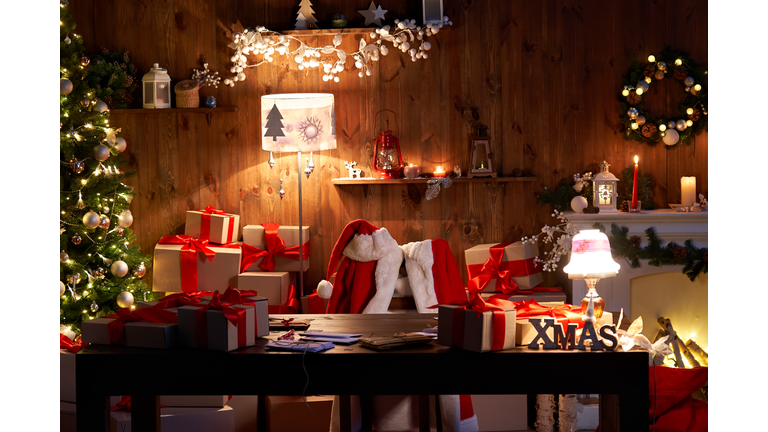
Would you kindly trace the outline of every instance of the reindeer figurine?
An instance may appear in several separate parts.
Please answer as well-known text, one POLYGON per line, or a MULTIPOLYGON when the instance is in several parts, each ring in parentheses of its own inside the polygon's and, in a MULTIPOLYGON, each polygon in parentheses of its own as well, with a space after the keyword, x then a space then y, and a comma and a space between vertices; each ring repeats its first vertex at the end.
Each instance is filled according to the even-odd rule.
POLYGON ((350 180, 355 178, 360 179, 361 171, 361 169, 353 167, 358 164, 356 163, 358 162, 354 161, 350 162, 344 161, 345 165, 345 167, 349 172, 349 176, 350 180))

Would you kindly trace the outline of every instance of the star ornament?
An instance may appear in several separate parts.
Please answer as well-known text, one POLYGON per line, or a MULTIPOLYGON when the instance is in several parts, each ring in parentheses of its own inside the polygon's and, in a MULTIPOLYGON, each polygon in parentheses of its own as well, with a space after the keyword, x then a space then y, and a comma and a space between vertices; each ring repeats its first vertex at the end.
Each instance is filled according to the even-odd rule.
POLYGON ((372 24, 376 24, 377 26, 382 27, 381 19, 385 19, 384 14, 389 10, 383 10, 380 5, 377 8, 374 4, 374 1, 372 0, 367 10, 359 10, 358 12, 365 17, 365 26, 372 24))

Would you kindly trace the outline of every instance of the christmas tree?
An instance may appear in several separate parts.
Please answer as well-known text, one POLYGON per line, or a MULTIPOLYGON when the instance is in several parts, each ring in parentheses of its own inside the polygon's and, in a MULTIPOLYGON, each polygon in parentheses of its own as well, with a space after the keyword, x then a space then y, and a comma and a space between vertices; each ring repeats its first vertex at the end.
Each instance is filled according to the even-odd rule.
POLYGON ((267 130, 264 136, 267 137, 272 137, 273 141, 277 141, 277 137, 284 137, 285 135, 282 130, 283 126, 282 121, 283 118, 275 103, 267 117, 267 122, 266 126, 267 130))
POLYGON ((314 11, 310 0, 301 0, 299 7, 300 8, 297 14, 297 27, 300 25, 298 21, 303 17, 305 24, 303 28, 315 28, 316 26, 317 20, 314 16, 314 11))
POLYGON ((129 227, 134 220, 128 206, 133 195, 132 188, 121 181, 131 174, 120 171, 121 159, 118 155, 127 148, 125 140, 117 135, 120 130, 109 125, 109 111, 105 102, 96 99, 96 91, 88 86, 89 60, 83 54, 82 36, 74 34, 75 26, 68 12, 68 6, 62 1, 60 15, 60 232, 60 330, 70 335, 79 333, 81 321, 113 313, 122 307, 133 307, 134 299, 143 300, 153 293, 142 279, 152 258, 141 254, 129 227))

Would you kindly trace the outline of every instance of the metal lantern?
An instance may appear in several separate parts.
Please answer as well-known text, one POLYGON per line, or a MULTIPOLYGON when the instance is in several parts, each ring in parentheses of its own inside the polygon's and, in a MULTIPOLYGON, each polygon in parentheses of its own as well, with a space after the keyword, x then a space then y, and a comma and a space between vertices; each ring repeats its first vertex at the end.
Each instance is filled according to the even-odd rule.
POLYGON ((443 0, 422 0, 423 6, 423 13, 424 25, 429 24, 437 25, 443 23, 443 0))
MULTIPOLYGON (((399 143, 399 139, 393 135, 391 130, 380 131, 380 136, 375 139, 372 166, 375 171, 379 173, 379 179, 395 179, 400 177, 400 173, 404 166, 402 160, 399 143)), ((383 111, 395 112, 386 109, 378 112, 377 115, 383 111)), ((396 125, 397 120, 395 116, 396 125)))
POLYGON ((153 67, 142 77, 143 95, 143 108, 171 108, 171 79, 166 69, 160 68, 158 63, 154 63, 153 67))
POLYGON ((599 208, 600 213, 616 213, 617 209, 616 200, 618 196, 617 187, 618 179, 607 169, 611 166, 605 160, 599 165, 600 173, 595 176, 593 180, 594 206, 599 208))

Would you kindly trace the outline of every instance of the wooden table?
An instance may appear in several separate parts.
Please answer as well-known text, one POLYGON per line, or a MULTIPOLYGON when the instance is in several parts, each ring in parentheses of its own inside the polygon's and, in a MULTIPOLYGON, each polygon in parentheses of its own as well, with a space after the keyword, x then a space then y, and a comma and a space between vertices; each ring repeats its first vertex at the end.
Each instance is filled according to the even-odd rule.
MULTIPOLYGON (((132 429, 136 431, 160 431, 159 395, 200 395, 221 394, 244 395, 302 395, 325 394, 342 395, 341 428, 349 428, 348 395, 421 395, 421 412, 426 412, 423 403, 430 394, 539 394, 576 393, 617 395, 620 406, 620 431, 648 431, 648 356, 644 351, 622 352, 537 351, 525 348, 487 353, 477 353, 446 347, 436 343, 388 352, 376 351, 359 346, 337 345, 334 349, 320 353, 279 352, 266 349, 267 338, 261 338, 255 346, 228 353, 188 349, 159 350, 100 345, 93 345, 80 351, 76 358, 77 423, 79 431, 109 430, 108 396, 132 395, 132 429), (150 369, 163 369, 162 373, 148 374, 150 369)), ((364 337, 416 331, 438 324, 432 314, 338 315, 299 315, 314 320, 310 329, 330 332, 363 333, 364 337)), ((259 415, 260 431, 265 424, 265 415, 259 415)), ((274 340, 279 333, 273 332, 269 338, 274 340)))

